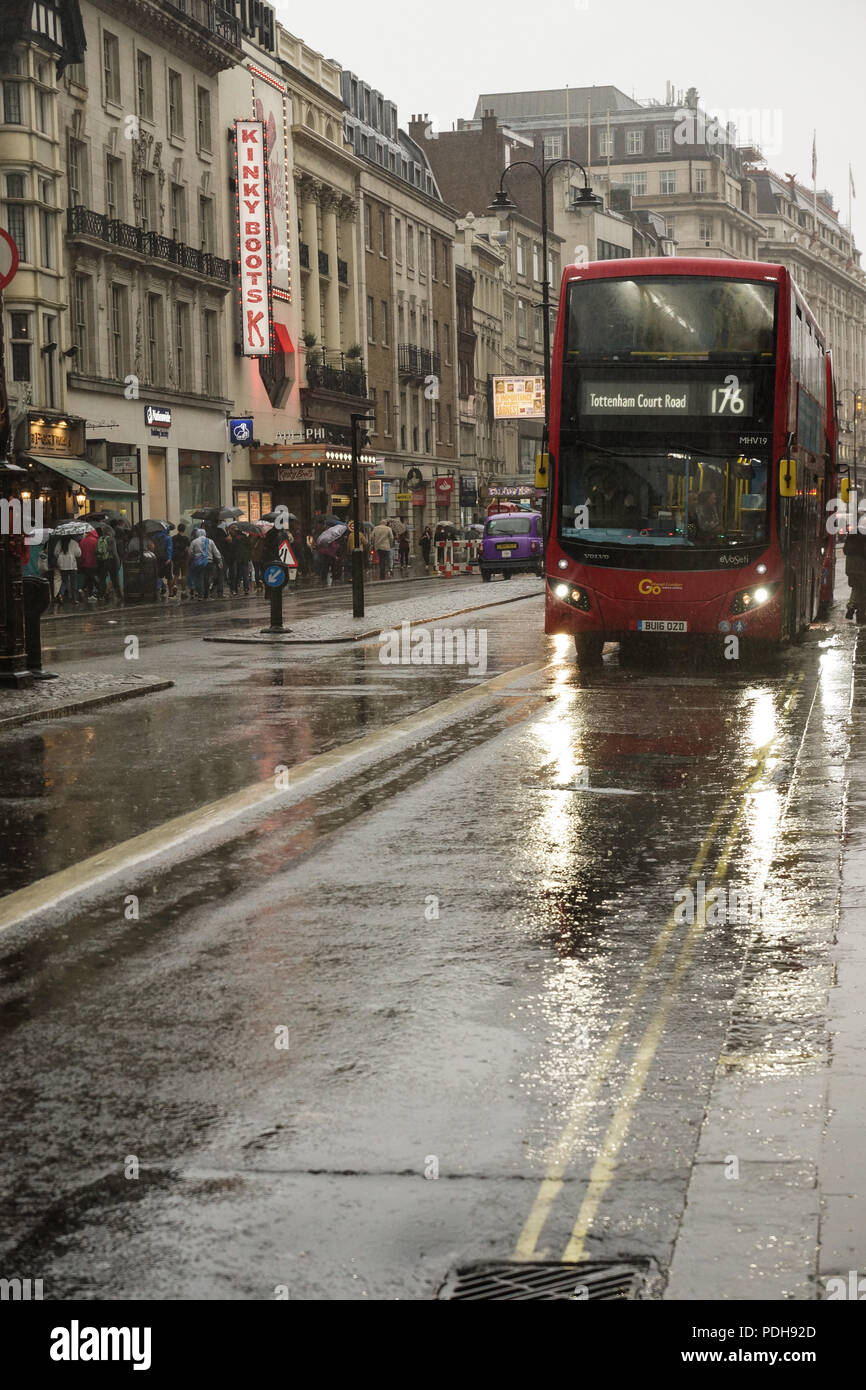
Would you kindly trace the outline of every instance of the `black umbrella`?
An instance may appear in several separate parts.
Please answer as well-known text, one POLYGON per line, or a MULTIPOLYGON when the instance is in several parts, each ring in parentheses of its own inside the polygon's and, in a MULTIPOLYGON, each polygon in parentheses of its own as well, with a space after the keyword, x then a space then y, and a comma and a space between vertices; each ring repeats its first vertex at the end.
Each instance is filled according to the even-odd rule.
POLYGON ((235 529, 244 533, 258 536, 262 535, 257 523, 242 521, 233 523, 235 529))
POLYGON ((219 516, 220 508, 211 506, 194 511, 190 514, 193 518, 204 519, 211 519, 219 516))
POLYGON ((323 518, 323 526, 326 528, 331 526, 344 524, 340 519, 333 515, 328 515, 323 518))
POLYGON ((120 512, 112 509, 104 509, 83 514, 82 519, 92 523, 102 521, 116 522, 121 521, 125 522, 126 520, 120 512))
POLYGON ((174 524, 164 520, 154 519, 145 519, 142 524, 146 533, 150 534, 161 531, 169 531, 174 529, 174 524))
POLYGON ((241 517, 243 508, 238 507, 224 507, 219 510, 218 515, 220 520, 241 517))

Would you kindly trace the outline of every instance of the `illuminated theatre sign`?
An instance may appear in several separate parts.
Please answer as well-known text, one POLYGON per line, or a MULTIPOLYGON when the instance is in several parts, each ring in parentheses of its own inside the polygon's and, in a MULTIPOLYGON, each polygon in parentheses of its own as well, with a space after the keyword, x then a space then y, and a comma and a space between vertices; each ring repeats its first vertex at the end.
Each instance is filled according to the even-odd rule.
POLYGON ((236 119, 235 127, 238 251, 242 346, 243 356, 267 357, 272 352, 272 320, 271 263, 268 174, 265 128, 263 121, 236 119))

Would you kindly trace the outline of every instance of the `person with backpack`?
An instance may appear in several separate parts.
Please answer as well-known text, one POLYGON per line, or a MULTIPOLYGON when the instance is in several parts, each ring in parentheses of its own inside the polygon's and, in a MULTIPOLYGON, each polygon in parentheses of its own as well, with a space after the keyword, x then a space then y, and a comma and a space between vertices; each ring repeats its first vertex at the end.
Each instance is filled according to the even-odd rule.
POLYGON ((209 598, 211 583, 218 569, 223 563, 221 554, 215 543, 209 538, 203 529, 197 528, 193 533, 193 538, 189 548, 189 580, 192 597, 205 601, 209 598))

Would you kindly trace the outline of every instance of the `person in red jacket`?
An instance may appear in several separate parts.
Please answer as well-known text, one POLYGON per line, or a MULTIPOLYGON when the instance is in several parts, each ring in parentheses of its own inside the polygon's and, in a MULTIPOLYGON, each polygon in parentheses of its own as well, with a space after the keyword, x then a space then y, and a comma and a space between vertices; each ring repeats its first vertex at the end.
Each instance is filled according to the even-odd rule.
POLYGON ((88 601, 97 602, 99 590, 97 548, 99 537, 97 531, 92 528, 87 533, 79 538, 79 545, 81 552, 79 563, 80 584, 83 597, 88 601))

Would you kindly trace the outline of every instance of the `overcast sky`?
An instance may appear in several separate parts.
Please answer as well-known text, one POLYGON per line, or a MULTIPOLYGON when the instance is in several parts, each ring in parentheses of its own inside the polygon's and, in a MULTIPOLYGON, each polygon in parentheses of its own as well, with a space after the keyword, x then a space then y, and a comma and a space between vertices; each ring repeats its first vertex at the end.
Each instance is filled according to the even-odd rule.
POLYGON ((811 188, 812 130, 817 127, 818 187, 832 190, 842 223, 847 223, 849 161, 858 195, 853 204, 854 239, 866 251, 866 118, 862 58, 866 36, 866 4, 860 0, 714 0, 492 0, 438 0, 434 3, 340 0, 304 8, 276 1, 281 23, 310 46, 352 70, 397 103, 400 123, 405 128, 412 113, 428 113, 440 130, 473 113, 479 93, 610 84, 635 97, 664 99, 666 80, 683 90, 695 85, 708 112, 755 111, 755 130, 748 133, 773 150, 767 165, 781 174, 791 172, 811 188))

